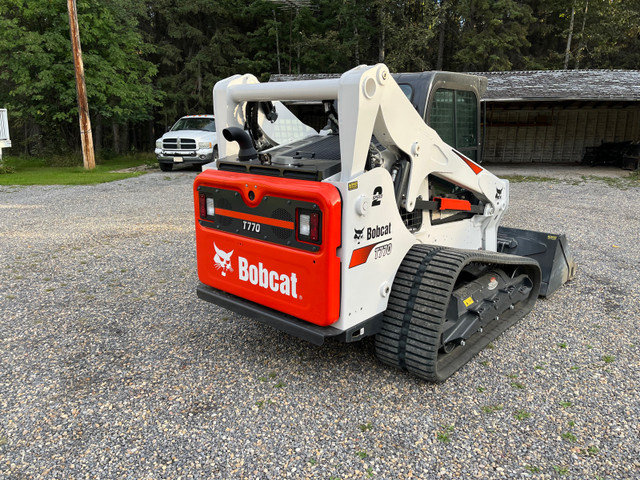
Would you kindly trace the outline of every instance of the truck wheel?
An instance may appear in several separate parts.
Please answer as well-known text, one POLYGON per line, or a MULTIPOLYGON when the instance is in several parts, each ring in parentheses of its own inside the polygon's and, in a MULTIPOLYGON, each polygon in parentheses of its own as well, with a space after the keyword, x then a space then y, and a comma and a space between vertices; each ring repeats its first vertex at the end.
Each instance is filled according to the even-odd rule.
POLYGON ((168 172, 172 170, 173 166, 174 165, 170 163, 160 162, 159 165, 160 169, 164 172, 168 172))

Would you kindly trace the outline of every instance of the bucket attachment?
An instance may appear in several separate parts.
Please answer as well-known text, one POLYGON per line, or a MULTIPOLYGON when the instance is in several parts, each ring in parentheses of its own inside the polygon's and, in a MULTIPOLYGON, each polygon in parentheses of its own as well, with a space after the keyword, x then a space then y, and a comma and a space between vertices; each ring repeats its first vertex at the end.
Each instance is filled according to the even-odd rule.
POLYGON ((533 258, 539 263, 542 273, 542 279, 539 295, 545 297, 549 296, 566 282, 572 279, 575 275, 576 265, 569 248, 565 234, 558 235, 519 229, 503 227, 498 228, 498 252, 533 258))

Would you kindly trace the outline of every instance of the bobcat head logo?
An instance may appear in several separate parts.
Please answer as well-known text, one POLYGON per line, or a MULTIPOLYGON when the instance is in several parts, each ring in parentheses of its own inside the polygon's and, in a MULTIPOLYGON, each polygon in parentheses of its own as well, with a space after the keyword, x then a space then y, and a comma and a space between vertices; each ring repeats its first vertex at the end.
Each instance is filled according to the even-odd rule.
POLYGON ((496 193, 495 197, 497 200, 502 198, 502 193, 504 189, 504 188, 500 189, 496 189, 496 193))
POLYGON ((364 228, 360 229, 354 229, 355 234, 354 235, 354 240, 360 240, 363 238, 363 234, 364 228))
POLYGON ((216 252, 214 259, 215 264, 215 268, 221 271, 222 276, 226 276, 227 271, 233 272, 233 269, 231 265, 231 257, 234 251, 226 252, 218 248, 214 241, 214 248, 216 252))

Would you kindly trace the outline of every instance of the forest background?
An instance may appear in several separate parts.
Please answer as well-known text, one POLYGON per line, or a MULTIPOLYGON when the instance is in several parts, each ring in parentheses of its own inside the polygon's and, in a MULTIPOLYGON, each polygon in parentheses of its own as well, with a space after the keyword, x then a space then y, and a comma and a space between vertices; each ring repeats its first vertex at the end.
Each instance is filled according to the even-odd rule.
MULTIPOLYGON (((207 0, 76 0, 94 142, 98 156, 152 150, 156 139, 183 114, 212 113, 212 89, 216 81, 237 73, 253 73, 263 82, 276 73, 340 73, 360 64, 386 63, 392 71, 450 70, 470 72, 578 68, 583 69, 638 69, 640 65, 640 0, 207 0)), ((8 109, 12 142, 11 155, 46 155, 79 151, 78 113, 67 4, 62 0, 0 0, 0 107, 8 109)))

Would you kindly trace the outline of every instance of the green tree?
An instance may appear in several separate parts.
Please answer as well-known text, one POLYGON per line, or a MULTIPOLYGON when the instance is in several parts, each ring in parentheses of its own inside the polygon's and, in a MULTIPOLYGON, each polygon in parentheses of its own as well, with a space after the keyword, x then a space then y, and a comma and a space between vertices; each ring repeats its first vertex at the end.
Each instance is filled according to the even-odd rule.
MULTIPOLYGON (((65 2, 10 0, 0 0, 0 103, 11 110, 13 118, 24 133, 27 150, 46 148, 54 152, 79 145, 75 80, 69 32, 69 21, 65 2)), ((142 40, 136 29, 136 14, 125 0, 83 0, 78 2, 78 17, 83 53, 87 91, 91 115, 110 125, 118 125, 150 119, 151 106, 157 103, 157 93, 152 89, 151 80, 156 71, 155 66, 142 57, 151 49, 142 40)))
POLYGON ((529 26, 529 34, 530 46, 523 49, 526 55, 528 68, 537 69, 559 69, 563 67, 568 37, 572 35, 568 68, 624 68, 637 69, 640 63, 640 0, 562 0, 529 0, 528 2, 537 21, 529 26), (575 6, 574 27, 570 29, 571 11, 575 6))
POLYGON ((238 73, 248 47, 248 37, 253 27, 251 21, 247 21, 247 13, 251 5, 239 0, 196 0, 188 2, 176 2, 172 0, 156 0, 148 3, 149 21, 144 28, 148 41, 156 46, 156 52, 149 57, 158 67, 159 71, 156 85, 166 96, 158 112, 165 127, 171 125, 177 117, 189 113, 212 112, 212 88, 216 81, 238 73))
POLYGON ((461 27, 460 38, 460 48, 455 56, 460 68, 470 71, 497 71, 521 68, 526 63, 522 52, 523 48, 530 45, 527 38, 528 28, 534 19, 529 6, 515 0, 462 0, 458 6, 461 27))
POLYGON ((419 71, 433 69, 437 55, 438 41, 438 19, 439 12, 435 3, 415 0, 408 0, 403 2, 392 2, 386 1, 384 7, 387 11, 385 29, 387 38, 386 43, 386 52, 384 60, 393 71, 419 71))
MULTIPOLYGON (((584 24, 584 31, 578 32, 578 41, 574 43, 575 47, 572 51, 573 66, 580 59, 580 68, 613 68, 636 69, 640 68, 640 0, 627 0, 593 1, 589 2, 584 24)), ((584 8, 585 2, 581 9, 580 14, 585 17, 584 8)), ((583 2, 578 1, 578 6, 583 2)))
POLYGON ((526 59, 524 69, 558 69, 563 67, 564 50, 566 46, 570 15, 572 6, 570 1, 546 0, 529 0, 528 3, 536 20, 529 25, 528 32, 529 46, 523 48, 522 51, 526 59))

